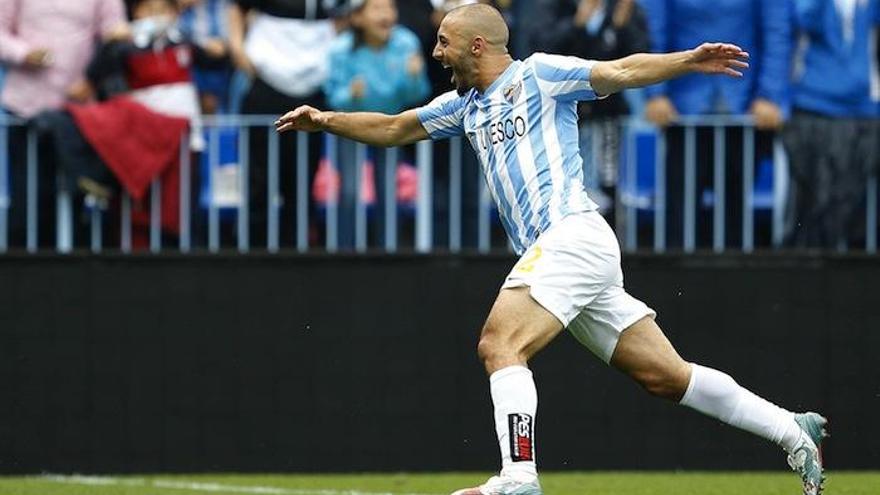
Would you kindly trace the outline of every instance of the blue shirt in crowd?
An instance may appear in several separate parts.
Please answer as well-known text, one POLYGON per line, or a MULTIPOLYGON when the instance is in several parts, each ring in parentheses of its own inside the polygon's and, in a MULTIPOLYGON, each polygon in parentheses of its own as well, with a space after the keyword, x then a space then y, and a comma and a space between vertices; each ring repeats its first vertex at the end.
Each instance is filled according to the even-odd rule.
POLYGON ((880 75, 878 71, 873 30, 880 20, 880 2, 876 0, 853 0, 848 9, 837 2, 829 0, 795 0, 795 17, 800 37, 794 71, 793 104, 796 108, 836 117, 868 117, 877 115, 880 98, 880 75))
POLYGON ((411 31, 401 26, 397 26, 392 30, 388 44, 379 50, 363 44, 355 47, 353 32, 342 33, 334 42, 330 56, 330 75, 325 84, 325 92, 330 108, 342 111, 371 111, 395 114, 423 101, 430 93, 430 87, 425 66, 415 77, 409 74, 407 67, 412 55, 421 55, 421 47, 418 39, 411 31), (366 87, 365 96, 360 99, 353 98, 350 87, 353 81, 358 78, 363 79, 366 87))
POLYGON ((750 69, 744 72, 744 79, 723 78, 700 74, 686 76, 666 83, 647 88, 648 96, 666 95, 671 99, 679 112, 683 114, 746 113, 755 98, 767 99, 786 108, 792 46, 790 0, 640 0, 647 11, 653 51, 662 52, 691 49, 705 42, 730 42, 738 45, 751 55, 750 69))
MULTIPOLYGON (((200 46, 209 39, 218 39, 226 42, 228 38, 228 10, 231 4, 230 0, 206 0, 188 8, 181 13, 178 20, 178 28, 187 40, 200 46)), ((213 94, 219 97, 220 109, 222 113, 227 107, 232 74, 231 67, 225 60, 218 60, 207 66, 197 64, 192 70, 194 81, 200 92, 213 94)))

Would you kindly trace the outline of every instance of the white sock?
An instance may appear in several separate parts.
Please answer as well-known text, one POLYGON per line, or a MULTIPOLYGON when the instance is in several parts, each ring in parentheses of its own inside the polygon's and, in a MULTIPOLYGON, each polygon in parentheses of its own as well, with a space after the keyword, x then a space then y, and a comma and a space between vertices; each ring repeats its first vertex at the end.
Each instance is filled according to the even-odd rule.
POLYGON ((535 418, 537 406, 537 393, 532 373, 529 369, 523 366, 509 366, 493 373, 490 377, 490 388, 494 409, 496 432, 501 452, 502 464, 501 474, 520 480, 529 481, 537 477, 535 442, 535 418))
POLYGON ((794 420, 794 414, 758 396, 737 384, 729 375, 713 369, 693 364, 690 382, 686 392, 680 403, 721 421, 767 439, 779 445, 789 452, 793 450, 802 430, 794 420))

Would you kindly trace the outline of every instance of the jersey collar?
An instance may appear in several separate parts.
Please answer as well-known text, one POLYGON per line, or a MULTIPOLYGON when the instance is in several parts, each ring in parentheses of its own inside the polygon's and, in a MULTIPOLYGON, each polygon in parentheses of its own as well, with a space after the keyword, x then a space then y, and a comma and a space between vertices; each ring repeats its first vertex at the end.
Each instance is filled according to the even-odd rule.
POLYGON ((518 69, 521 63, 519 60, 514 60, 496 80, 482 94, 478 93, 482 98, 488 98, 501 87, 509 83, 518 69))

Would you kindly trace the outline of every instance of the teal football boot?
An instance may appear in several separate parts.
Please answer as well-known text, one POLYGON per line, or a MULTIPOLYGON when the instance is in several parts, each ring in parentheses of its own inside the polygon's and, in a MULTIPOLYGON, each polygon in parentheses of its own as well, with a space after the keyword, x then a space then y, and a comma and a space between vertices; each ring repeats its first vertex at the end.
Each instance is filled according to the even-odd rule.
POLYGON ((802 431, 797 443, 790 453, 787 460, 790 467, 802 477, 804 495, 818 495, 822 493, 824 486, 823 464, 821 446, 823 439, 829 436, 826 430, 827 419, 813 412, 795 414, 794 420, 800 427, 802 431))

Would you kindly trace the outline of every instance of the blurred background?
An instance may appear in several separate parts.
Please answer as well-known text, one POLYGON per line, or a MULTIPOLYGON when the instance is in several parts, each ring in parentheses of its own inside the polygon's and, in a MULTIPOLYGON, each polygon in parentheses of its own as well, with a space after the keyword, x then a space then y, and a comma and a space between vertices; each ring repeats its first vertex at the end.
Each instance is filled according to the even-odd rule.
MULTIPOLYGON (((0 299, 0 473, 75 472, 492 470, 496 456, 488 394, 475 351, 478 331, 503 277, 515 261, 473 153, 462 138, 379 150, 329 135, 276 134, 272 123, 281 114, 304 103, 326 109, 396 113, 450 90, 449 73, 430 58, 439 21, 462 0, 0 0, 0 299)), ((620 239, 629 290, 658 310, 660 322, 684 356, 730 371, 741 383, 789 408, 823 411, 835 430, 825 453, 832 470, 880 467, 880 367, 878 227, 879 0, 509 0, 493 2, 509 21, 514 58, 541 51, 605 60, 639 52, 685 50, 705 41, 735 42, 751 54, 751 69, 739 80, 697 75, 579 105, 585 185, 620 239)), ((778 469, 782 456, 762 442, 645 397, 564 335, 533 363, 542 397, 541 464, 549 469, 778 469)))

